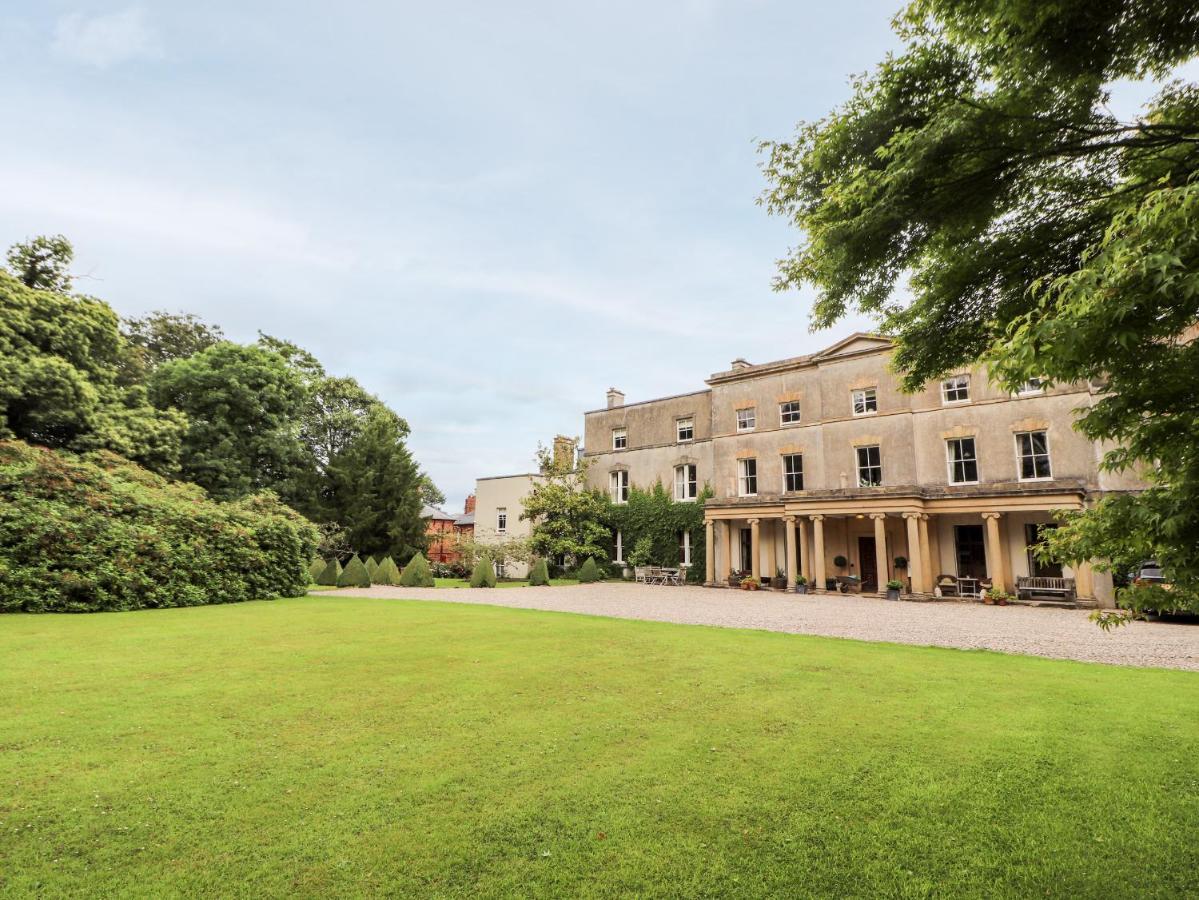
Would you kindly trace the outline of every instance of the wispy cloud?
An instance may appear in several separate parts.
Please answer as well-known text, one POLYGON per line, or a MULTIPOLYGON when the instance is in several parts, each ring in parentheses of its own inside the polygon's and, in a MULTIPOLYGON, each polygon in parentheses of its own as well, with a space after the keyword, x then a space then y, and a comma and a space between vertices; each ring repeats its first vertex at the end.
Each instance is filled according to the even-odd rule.
POLYGON ((157 35, 147 21, 143 10, 135 7, 107 14, 88 15, 76 12, 58 18, 52 48, 55 55, 61 58, 101 68, 133 60, 161 58, 163 54, 157 35))

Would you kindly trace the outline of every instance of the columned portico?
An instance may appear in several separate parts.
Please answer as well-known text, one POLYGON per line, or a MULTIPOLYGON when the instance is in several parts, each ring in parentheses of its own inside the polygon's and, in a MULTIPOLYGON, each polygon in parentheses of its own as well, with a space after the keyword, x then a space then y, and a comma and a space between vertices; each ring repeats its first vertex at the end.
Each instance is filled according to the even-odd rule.
POLYGON ((905 520, 909 555, 908 559, 912 591, 919 593, 928 593, 931 589, 927 583, 927 566, 925 561, 928 555, 927 540, 927 529, 921 535, 921 525, 924 515, 918 512, 906 512, 902 514, 905 520))
POLYGON ((712 585, 716 583, 715 564, 716 547, 715 532, 715 523, 710 520, 706 522, 705 531, 705 584, 712 585))
POLYGON ((814 545, 813 561, 815 588, 819 590, 825 590, 826 575, 824 527, 824 516, 818 514, 811 517, 813 525, 814 545))
POLYGON ((785 528, 785 567, 788 591, 794 589, 796 582, 796 517, 792 515, 784 516, 785 528))
POLYGON ((756 581, 760 581, 761 577, 760 523, 760 519, 751 517, 748 521, 751 529, 751 565, 750 569, 751 577, 756 581))
POLYGON ((889 579, 889 570, 885 521, 886 513, 871 513, 870 517, 874 523, 876 577, 877 581, 876 589, 880 594, 885 592, 885 584, 889 579))
POLYGON ((1007 591, 1007 580, 1003 564, 1004 553, 1001 542, 999 523, 1001 513, 995 512, 983 512, 982 516, 986 529, 986 547, 987 571, 995 590, 1003 592, 1007 591))

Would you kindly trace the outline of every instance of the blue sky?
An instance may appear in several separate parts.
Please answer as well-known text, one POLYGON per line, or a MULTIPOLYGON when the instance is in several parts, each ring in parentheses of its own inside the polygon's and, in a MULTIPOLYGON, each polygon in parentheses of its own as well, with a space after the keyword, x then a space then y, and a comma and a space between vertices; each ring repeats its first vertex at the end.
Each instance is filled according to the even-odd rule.
POLYGON ((888 24, 899 2, 723 2, 719 0, 583 3, 209 2, 9 4, 0 21, 0 100, 8 127, 0 144, 0 245, 39 233, 66 233, 76 244, 80 289, 104 298, 126 316, 158 308, 194 312, 244 341, 260 330, 293 340, 315 352, 331 372, 353 375, 410 420, 414 452, 457 509, 478 476, 529 470, 537 442, 582 431, 582 411, 600 406, 610 384, 637 400, 694 389, 736 356, 761 361, 809 352, 866 323, 847 322, 836 333, 808 333, 809 296, 771 291, 772 267, 797 236, 753 203, 763 187, 754 140, 788 135, 798 120, 821 117, 849 95, 848 76, 870 68, 895 43, 888 24))

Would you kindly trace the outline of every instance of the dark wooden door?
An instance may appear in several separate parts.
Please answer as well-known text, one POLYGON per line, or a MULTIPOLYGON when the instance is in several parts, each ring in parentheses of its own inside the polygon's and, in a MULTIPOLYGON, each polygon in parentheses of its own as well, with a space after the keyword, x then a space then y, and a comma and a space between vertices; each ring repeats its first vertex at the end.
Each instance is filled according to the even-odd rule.
POLYGON ((875 592, 879 591, 875 537, 858 537, 858 549, 860 569, 859 574, 862 580, 862 592, 875 592))
POLYGON ((987 567, 983 525, 956 525, 955 530, 955 544, 957 560, 957 576, 981 579, 987 577, 987 567))

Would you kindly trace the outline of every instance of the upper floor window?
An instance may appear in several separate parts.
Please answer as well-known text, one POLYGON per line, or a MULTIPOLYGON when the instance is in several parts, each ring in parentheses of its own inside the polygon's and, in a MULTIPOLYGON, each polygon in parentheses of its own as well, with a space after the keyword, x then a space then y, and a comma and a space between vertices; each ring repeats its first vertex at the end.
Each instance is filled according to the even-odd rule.
POLYGON ((865 388, 852 391, 853 415, 857 416, 871 414, 877 412, 877 393, 876 388, 865 388))
POLYGON ((616 428, 612 430, 612 446, 613 450, 623 450, 627 448, 627 428, 616 428))
POLYGON ((738 461, 738 492, 740 496, 752 496, 757 494, 757 485, 756 458, 743 458, 738 461))
POLYGON ((858 475, 858 486, 863 487, 873 487, 882 485, 881 451, 878 445, 856 447, 858 475))
POLYGON ((1046 386, 1045 380, 1039 377, 1034 377, 1024 382, 1020 387, 1018 393, 1020 395, 1029 395, 1043 393, 1046 386))
POLYGON ((954 403, 969 401, 969 386, 970 380, 968 375, 957 375, 941 381, 942 403, 954 403))
POLYGON ((506 508, 497 508, 496 530, 498 534, 503 534, 507 533, 508 519, 506 508))
POLYGON ((947 454, 949 470, 949 482, 955 484, 964 484, 977 483, 979 479, 979 472, 974 437, 951 439, 947 441, 947 454))
POLYGON ((694 438, 694 424, 692 416, 676 419, 676 428, 677 442, 681 443, 686 442, 691 442, 694 438))
POLYGON ((782 456, 784 487, 785 492, 803 491, 803 459, 801 454, 786 454, 782 456))
POLYGON ((675 478, 674 482, 675 486, 674 493, 675 499, 680 501, 693 500, 697 497, 697 466, 693 464, 683 464, 675 467, 674 472, 675 478))
POLYGON ((610 473, 610 495, 613 502, 618 504, 622 504, 628 502, 629 492, 629 473, 625 470, 618 470, 610 473))
POLYGON ((800 401, 788 401, 780 404, 780 425, 784 425, 799 424, 801 417, 800 401))
POLYGON ((1052 477, 1047 435, 1047 431, 1031 431, 1015 433, 1020 480, 1031 480, 1048 479, 1052 477))
POLYGON ((750 408, 740 409, 736 410, 737 428, 738 431, 749 431, 754 429, 756 424, 755 408, 751 407, 750 408))

